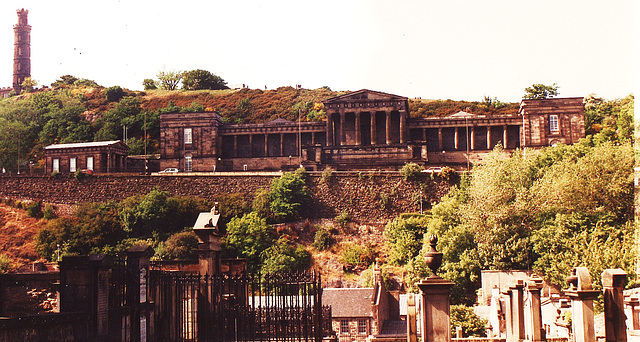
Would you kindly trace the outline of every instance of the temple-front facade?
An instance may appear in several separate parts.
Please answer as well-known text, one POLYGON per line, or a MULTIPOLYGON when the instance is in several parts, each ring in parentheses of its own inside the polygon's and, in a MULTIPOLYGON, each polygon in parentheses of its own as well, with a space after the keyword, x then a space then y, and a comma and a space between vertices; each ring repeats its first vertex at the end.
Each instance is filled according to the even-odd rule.
POLYGON ((224 124, 217 113, 191 113, 161 114, 160 119, 161 169, 175 167, 188 172, 273 170, 286 170, 303 166, 309 170, 321 170, 328 166, 338 170, 397 169, 409 161, 425 165, 448 165, 462 168, 479 161, 499 143, 508 151, 521 147, 539 147, 574 143, 585 136, 582 97, 533 100, 523 100, 517 115, 489 117, 462 112, 447 117, 429 118, 410 118, 408 98, 369 90, 361 90, 328 99, 324 103, 327 119, 323 122, 296 122, 280 119, 261 124, 224 124))

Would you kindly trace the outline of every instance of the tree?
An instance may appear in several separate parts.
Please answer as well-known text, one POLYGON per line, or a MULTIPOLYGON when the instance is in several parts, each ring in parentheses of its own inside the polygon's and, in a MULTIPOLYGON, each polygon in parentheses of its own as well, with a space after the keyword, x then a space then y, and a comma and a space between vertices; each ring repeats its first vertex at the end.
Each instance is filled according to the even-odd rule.
POLYGON ((71 75, 64 75, 50 85, 54 88, 62 88, 72 86, 79 79, 71 75))
POLYGON ((107 101, 110 102, 115 102, 120 100, 124 95, 124 90, 119 86, 111 86, 113 87, 106 88, 105 91, 105 96, 107 101))
POLYGON ((474 312, 473 308, 463 305, 452 305, 450 309, 451 315, 451 332, 452 336, 455 335, 455 331, 456 327, 461 327, 462 329, 463 336, 468 337, 474 336, 475 337, 486 337, 486 328, 487 320, 481 318, 474 312))
POLYGON ((156 82, 152 79, 145 79, 144 78, 143 83, 144 90, 153 90, 157 89, 157 87, 156 82))
POLYGON ((28 92, 30 92, 34 90, 32 89, 38 85, 38 81, 35 80, 30 77, 26 77, 23 81, 21 85, 23 91, 28 92))
POLYGON ((384 234, 388 240, 391 248, 388 261, 389 263, 403 265, 418 255, 423 243, 423 236, 427 229, 429 217, 422 215, 405 218, 399 217, 388 223, 385 229, 384 234))
POLYGON ((230 257, 235 257, 248 258, 249 266, 252 270, 258 270, 261 259, 261 254, 272 245, 273 241, 272 233, 272 228, 267 224, 266 219, 259 217, 257 213, 252 212, 239 217, 233 217, 227 225, 227 232, 223 239, 223 252, 230 257))
POLYGON ((293 272, 306 269, 309 265, 311 261, 311 254, 301 245, 294 246, 285 238, 281 237, 273 245, 262 252, 262 260, 261 273, 293 272))
POLYGON ((166 90, 176 90, 178 86, 182 79, 182 72, 178 71, 160 71, 157 75, 159 82, 159 88, 166 90))
POLYGON ((228 83, 220 77, 208 71, 200 69, 195 69, 197 70, 185 71, 182 75, 183 89, 188 90, 192 90, 211 89, 216 90, 221 89, 225 89, 229 88, 225 85, 228 83))
POLYGON ((543 99, 550 98, 554 97, 558 95, 558 87, 555 82, 553 85, 534 84, 530 87, 525 88, 525 93, 523 97, 525 99, 543 99))
POLYGON ((304 169, 300 168, 294 172, 288 172, 277 178, 272 181, 269 194, 270 208, 276 220, 281 221, 291 220, 299 216, 299 211, 303 204, 307 202, 309 198, 309 194, 306 187, 304 177, 304 169))

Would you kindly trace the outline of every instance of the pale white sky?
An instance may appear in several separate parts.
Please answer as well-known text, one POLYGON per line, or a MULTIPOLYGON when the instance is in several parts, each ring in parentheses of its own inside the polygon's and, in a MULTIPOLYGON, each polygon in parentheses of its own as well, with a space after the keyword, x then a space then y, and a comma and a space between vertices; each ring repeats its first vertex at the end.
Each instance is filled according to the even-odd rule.
POLYGON ((526 87, 534 83, 559 84, 560 96, 583 96, 594 93, 609 99, 624 97, 638 88, 638 9, 634 1, 555 0, 437 1, 420 0, 412 1, 345 0, 337 1, 245 1, 45 0, 1 0, 0 5, 0 86, 10 86, 12 81, 13 45, 13 25, 17 23, 16 9, 28 8, 32 43, 32 78, 47 86, 64 74, 91 79, 104 86, 118 85, 141 91, 143 78, 154 78, 158 71, 204 69, 219 75, 231 85, 247 84, 254 89, 301 84, 304 88, 316 88, 327 85, 336 90, 372 89, 410 97, 479 101, 486 95, 510 102, 519 101, 526 87))

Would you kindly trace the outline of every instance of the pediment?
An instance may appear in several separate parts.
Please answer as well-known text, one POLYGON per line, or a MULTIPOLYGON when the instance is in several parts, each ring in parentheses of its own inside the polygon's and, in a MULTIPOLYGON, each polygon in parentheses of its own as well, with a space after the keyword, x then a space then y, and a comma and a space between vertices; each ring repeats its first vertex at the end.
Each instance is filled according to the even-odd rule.
POLYGON ((327 99, 324 103, 354 102, 367 101, 403 101, 408 99, 405 97, 381 92, 364 89, 358 91, 352 92, 342 95, 327 99))

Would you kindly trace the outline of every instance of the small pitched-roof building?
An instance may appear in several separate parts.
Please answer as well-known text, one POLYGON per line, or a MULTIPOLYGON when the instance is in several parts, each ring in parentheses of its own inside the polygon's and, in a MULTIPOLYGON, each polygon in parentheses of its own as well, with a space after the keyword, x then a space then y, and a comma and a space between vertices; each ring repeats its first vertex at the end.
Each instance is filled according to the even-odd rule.
POLYGON ((56 144, 49 145, 44 148, 45 160, 45 173, 57 172, 64 173, 73 173, 79 170, 90 170, 97 173, 124 172, 127 167, 126 159, 129 147, 119 140, 116 141, 107 141, 76 143, 56 144))

